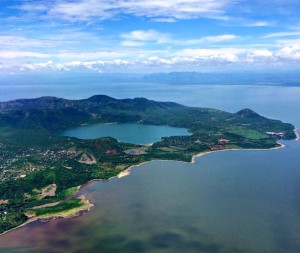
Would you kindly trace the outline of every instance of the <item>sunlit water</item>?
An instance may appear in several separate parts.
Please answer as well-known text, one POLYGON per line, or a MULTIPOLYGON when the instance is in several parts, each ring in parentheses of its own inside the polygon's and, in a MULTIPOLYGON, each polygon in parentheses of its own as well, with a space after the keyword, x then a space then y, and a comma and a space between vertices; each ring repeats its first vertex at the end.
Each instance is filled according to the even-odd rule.
MULTIPOLYGON (((300 141, 286 141, 284 149, 265 151, 229 151, 213 153, 199 158, 192 164, 170 161, 154 161, 134 168, 130 176, 119 179, 115 178, 106 182, 95 182, 82 190, 96 206, 90 212, 74 219, 58 220, 44 224, 39 222, 26 226, 0 237, 0 252, 194 252, 217 253, 300 253, 300 141)), ((115 91, 113 87, 105 92, 97 92, 119 97, 129 97, 144 96, 152 99, 174 101, 193 106, 204 106, 218 108, 233 112, 248 107, 266 116, 279 119, 300 126, 300 88, 215 86, 211 87, 193 86, 182 87, 158 86, 137 87, 133 85, 130 89, 115 91)))
POLYGON ((168 126, 162 126, 146 125, 134 123, 125 123, 123 124, 97 124, 82 126, 75 128, 70 129, 59 133, 58 135, 63 136, 75 137, 81 139, 93 139, 110 136, 122 142, 128 143, 139 144, 150 144, 161 140, 162 137, 175 136, 179 136, 190 135, 186 128, 179 128, 168 126))

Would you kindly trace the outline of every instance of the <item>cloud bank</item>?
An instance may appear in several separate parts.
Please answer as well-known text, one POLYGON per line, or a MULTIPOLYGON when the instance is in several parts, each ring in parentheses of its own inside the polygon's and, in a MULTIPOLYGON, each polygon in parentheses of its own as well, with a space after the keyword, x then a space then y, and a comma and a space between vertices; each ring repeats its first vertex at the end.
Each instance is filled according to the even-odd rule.
MULTIPOLYGON (((205 70, 223 67, 236 69, 239 65, 245 67, 254 65, 261 66, 267 64, 271 67, 293 64, 296 62, 300 63, 300 45, 294 45, 296 46, 282 48, 276 51, 257 49, 229 48, 213 49, 186 49, 176 52, 171 53, 171 57, 149 56, 143 58, 130 60, 122 59, 103 60, 83 61, 77 60, 66 62, 59 62, 49 61, 34 63, 26 63, 19 66, 18 67, 20 71, 70 71, 83 70, 96 72, 125 71, 129 71, 133 69, 138 70, 144 70, 148 71, 155 70, 173 70, 180 69, 205 70)), ((169 54, 171 52, 165 52, 165 55, 169 54)), ((97 55, 102 55, 99 51, 97 55)), ((6 67, 3 65, 2 69, 6 67)))

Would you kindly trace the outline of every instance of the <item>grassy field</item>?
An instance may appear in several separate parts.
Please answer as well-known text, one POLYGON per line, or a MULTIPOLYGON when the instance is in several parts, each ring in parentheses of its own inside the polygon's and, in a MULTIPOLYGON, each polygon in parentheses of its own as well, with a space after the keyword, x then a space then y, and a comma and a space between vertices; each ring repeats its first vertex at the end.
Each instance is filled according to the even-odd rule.
POLYGON ((91 203, 82 196, 80 197, 69 200, 65 202, 61 202, 60 204, 53 206, 35 209, 29 209, 28 211, 31 213, 35 213, 36 217, 41 218, 62 217, 68 217, 76 215, 79 212, 84 210, 88 210, 89 208, 93 206, 91 203))
POLYGON ((229 128, 228 132, 231 133, 239 135, 244 137, 245 138, 255 140, 265 139, 269 138, 269 136, 265 134, 254 130, 248 129, 242 127, 236 126, 238 127, 233 127, 229 128))

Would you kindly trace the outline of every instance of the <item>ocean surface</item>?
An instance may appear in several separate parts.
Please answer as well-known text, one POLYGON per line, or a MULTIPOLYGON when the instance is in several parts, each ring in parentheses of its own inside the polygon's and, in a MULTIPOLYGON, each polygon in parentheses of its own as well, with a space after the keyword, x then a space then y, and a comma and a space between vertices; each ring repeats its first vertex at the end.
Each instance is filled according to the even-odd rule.
POLYGON ((190 135, 187 129, 183 128, 179 128, 168 126, 160 126, 148 125, 133 123, 126 123, 122 124, 95 124, 83 126, 66 130, 57 134, 60 136, 64 136, 75 137, 81 139, 93 139, 110 136, 116 139, 121 142, 127 143, 140 144, 151 144, 160 141, 161 137, 178 136, 190 135))
MULTIPOLYGON (((96 205, 90 212, 72 219, 61 219, 46 223, 36 222, 13 231, 0 237, 0 252, 115 252, 175 252, 220 253, 300 253, 300 141, 284 141, 285 148, 273 150, 247 150, 216 152, 197 158, 194 164, 171 161, 153 161, 133 168, 130 176, 92 183, 81 191, 96 205)), ((294 87, 230 86, 211 86, 191 85, 179 86, 147 84, 126 85, 119 87, 106 85, 89 87, 83 86, 73 88, 71 93, 71 87, 47 87, 48 93, 43 93, 40 87, 32 87, 27 91, 31 96, 50 95, 72 98, 81 98, 96 94, 105 94, 119 98, 140 97, 163 101, 172 101, 192 106, 211 107, 233 112, 246 108, 250 108, 267 117, 278 119, 300 126, 300 88, 294 87)), ((5 97, 1 91, 0 100, 10 100, 9 95, 5 97)), ((7 90, 6 94, 12 94, 14 88, 7 90)))

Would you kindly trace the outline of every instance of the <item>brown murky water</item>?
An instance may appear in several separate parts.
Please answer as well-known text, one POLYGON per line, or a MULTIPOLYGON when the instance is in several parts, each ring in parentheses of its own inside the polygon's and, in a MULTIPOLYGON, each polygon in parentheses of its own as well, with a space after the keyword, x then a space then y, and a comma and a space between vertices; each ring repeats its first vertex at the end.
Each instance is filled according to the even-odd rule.
POLYGON ((300 150, 300 142, 288 142, 288 148, 270 151, 231 151, 215 153, 199 158, 195 164, 156 161, 148 163, 134 169, 130 176, 105 182, 94 182, 84 189, 84 193, 96 205, 90 212, 72 219, 62 219, 46 223, 36 222, 16 230, 0 237, 0 252, 99 252, 190 252, 223 253, 300 253, 300 247, 300 187, 300 159, 298 155, 300 150))

